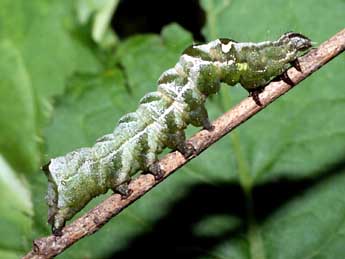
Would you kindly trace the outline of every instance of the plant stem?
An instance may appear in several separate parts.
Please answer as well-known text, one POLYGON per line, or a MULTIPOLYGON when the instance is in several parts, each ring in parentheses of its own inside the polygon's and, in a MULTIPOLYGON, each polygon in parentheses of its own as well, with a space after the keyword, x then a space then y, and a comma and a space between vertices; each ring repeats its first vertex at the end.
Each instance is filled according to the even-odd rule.
MULTIPOLYGON (((243 155, 241 142, 239 136, 236 131, 233 131, 229 136, 231 137, 230 138, 237 164, 238 168, 238 172, 240 184, 243 189, 245 193, 250 193, 252 188, 252 178, 249 172, 249 166, 246 159, 244 155, 243 155)), ((221 105, 224 112, 225 112, 226 108, 224 107, 230 107, 231 105, 231 97, 229 91, 225 88, 226 89, 221 92, 221 105)))
POLYGON ((248 233, 247 232, 249 245, 250 254, 250 258, 255 259, 264 259, 266 258, 264 246, 260 228, 257 224, 254 213, 254 200, 253 202, 252 192, 246 192, 246 211, 247 215, 248 233))

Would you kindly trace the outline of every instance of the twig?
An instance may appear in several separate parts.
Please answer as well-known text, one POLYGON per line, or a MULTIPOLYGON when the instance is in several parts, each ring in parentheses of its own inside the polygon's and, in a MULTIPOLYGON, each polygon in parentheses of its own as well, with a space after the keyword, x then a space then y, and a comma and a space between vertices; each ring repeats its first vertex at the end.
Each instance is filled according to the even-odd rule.
MULTIPOLYGON (((255 114, 263 109, 269 104, 294 87, 287 84, 282 81, 270 83, 259 96, 262 106, 258 106, 251 98, 247 98, 213 122, 214 127, 212 131, 203 130, 194 135, 188 142, 194 146, 196 153, 187 159, 180 153, 176 151, 168 154, 157 163, 162 168, 165 173, 163 179, 156 181, 153 176, 149 174, 140 176, 130 183, 130 187, 133 192, 127 199, 121 199, 120 195, 114 194, 87 213, 67 226, 62 231, 62 236, 50 236, 37 239, 33 242, 33 249, 23 258, 27 259, 32 258, 50 258, 59 254, 80 239, 95 232, 99 229, 108 221, 133 202, 142 196, 160 182, 199 154, 215 142, 255 114)), ((345 29, 344 29, 322 44, 318 49, 314 49, 304 56, 299 59, 302 70, 302 73, 293 68, 288 69, 288 75, 295 85, 307 77, 345 50, 345 29)))

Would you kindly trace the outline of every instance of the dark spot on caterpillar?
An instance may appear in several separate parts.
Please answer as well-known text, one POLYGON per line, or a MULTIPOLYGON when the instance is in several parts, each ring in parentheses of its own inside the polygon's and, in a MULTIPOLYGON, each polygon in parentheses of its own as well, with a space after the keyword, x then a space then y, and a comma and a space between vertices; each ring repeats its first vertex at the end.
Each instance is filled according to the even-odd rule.
POLYGON ((49 162, 42 166, 41 165, 41 170, 45 172, 43 173, 47 173, 45 174, 49 173, 49 166, 51 162, 50 160, 49 162))
POLYGON ((199 58, 206 61, 212 61, 212 57, 209 54, 202 51, 198 48, 196 48, 196 46, 200 46, 204 44, 193 44, 185 49, 182 54, 184 54, 193 57, 199 58))
POLYGON ((221 38, 219 39, 222 44, 228 44, 230 42, 238 43, 238 42, 232 39, 225 38, 221 38))

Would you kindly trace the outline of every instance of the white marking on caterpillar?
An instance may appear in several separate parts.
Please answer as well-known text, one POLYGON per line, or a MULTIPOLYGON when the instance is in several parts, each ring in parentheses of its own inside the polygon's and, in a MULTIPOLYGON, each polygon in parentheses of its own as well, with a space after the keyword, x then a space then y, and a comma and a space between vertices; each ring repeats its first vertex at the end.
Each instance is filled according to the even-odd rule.
POLYGON ((202 51, 206 53, 209 53, 211 49, 216 48, 214 47, 218 47, 216 46, 222 43, 217 39, 218 40, 212 41, 206 44, 198 45, 193 46, 193 47, 202 51))
POLYGON ((230 41, 226 44, 222 44, 221 46, 223 53, 228 53, 233 45, 233 42, 230 41))

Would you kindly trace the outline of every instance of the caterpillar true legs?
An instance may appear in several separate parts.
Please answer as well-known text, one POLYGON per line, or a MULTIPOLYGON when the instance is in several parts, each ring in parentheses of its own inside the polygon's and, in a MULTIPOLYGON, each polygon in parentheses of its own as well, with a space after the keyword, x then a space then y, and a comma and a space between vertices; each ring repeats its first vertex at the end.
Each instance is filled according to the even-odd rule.
POLYGON ((283 35, 277 40, 272 42, 268 41, 259 43, 238 43, 231 40, 223 39, 213 41, 206 44, 190 46, 183 53, 175 67, 164 72, 158 80, 158 88, 156 92, 146 94, 141 100, 137 110, 122 117, 113 133, 101 137, 93 147, 79 149, 62 156, 53 159, 44 167, 48 180, 48 189, 47 200, 49 208, 48 217, 54 233, 59 234, 66 221, 71 218, 89 202, 92 198, 105 192, 109 189, 119 192, 125 196, 131 194, 126 187, 132 175, 140 171, 152 171, 158 155, 166 147, 180 150, 188 156, 188 146, 183 145, 185 138, 184 129, 190 124, 197 127, 211 128, 205 105, 206 98, 219 91, 221 82, 231 85, 239 83, 250 92, 255 93, 269 82, 287 69, 295 61, 301 51, 305 51, 311 47, 311 41, 306 37, 300 34, 291 32, 283 35))

